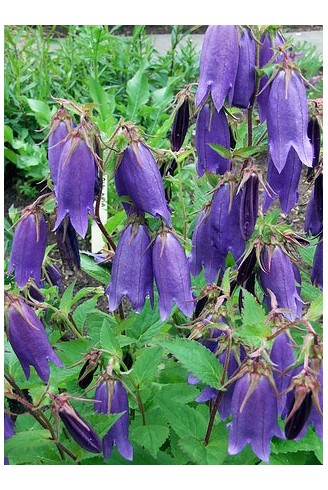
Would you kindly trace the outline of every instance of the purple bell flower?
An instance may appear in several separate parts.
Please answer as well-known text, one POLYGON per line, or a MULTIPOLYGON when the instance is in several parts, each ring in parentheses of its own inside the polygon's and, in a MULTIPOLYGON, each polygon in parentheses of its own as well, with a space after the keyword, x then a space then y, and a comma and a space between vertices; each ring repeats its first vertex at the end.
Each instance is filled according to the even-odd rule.
POLYGON ((27 282, 30 277, 33 277, 37 286, 41 288, 41 269, 47 242, 47 227, 44 215, 34 209, 33 211, 26 210, 19 222, 15 231, 8 270, 8 276, 15 268, 15 280, 19 288, 22 288, 27 282))
POLYGON ((309 235, 316 236, 320 234, 323 230, 323 175, 324 174, 320 173, 315 180, 314 186, 312 190, 309 203, 306 211, 305 222, 305 232, 309 235))
POLYGON ((206 170, 212 173, 223 174, 229 169, 230 165, 229 160, 223 157, 209 146, 211 144, 218 144, 228 149, 230 148, 230 135, 228 122, 225 113, 223 109, 219 112, 212 106, 205 104, 201 109, 197 117, 195 135, 195 142, 198 159, 196 166, 198 175, 201 177, 206 170))
POLYGON ((127 296, 131 302, 133 308, 136 312, 140 312, 144 305, 146 296, 149 294, 151 303, 153 307, 153 282, 152 259, 150 244, 150 240, 147 229, 144 225, 140 225, 130 224, 123 232, 118 243, 113 261, 111 279, 108 287, 105 292, 109 297, 109 312, 116 310, 123 296, 127 296))
POLYGON ((210 93, 216 109, 219 113, 228 95, 229 99, 229 106, 232 102, 234 86, 237 73, 239 53, 238 30, 235 25, 210 25, 205 34, 201 53, 200 66, 200 74, 198 84, 198 88, 195 97, 196 108, 204 103, 210 93))
POLYGON ((304 165, 311 167, 313 158, 313 148, 307 135, 308 115, 307 99, 304 84, 296 72, 292 71, 288 73, 281 69, 272 82, 268 102, 267 123, 269 147, 270 155, 279 174, 283 169, 286 163, 289 151, 293 147, 304 165))
POLYGON ((44 327, 34 311, 34 310, 21 300, 15 298, 10 300, 8 316, 7 337, 19 361, 28 380, 30 376, 30 364, 34 367, 41 380, 47 383, 50 375, 49 360, 56 365, 62 367, 62 363, 53 350, 47 337, 44 327))
POLYGON ((102 403, 94 403, 94 412, 108 414, 108 413, 115 414, 124 412, 122 416, 113 424, 103 439, 103 450, 104 458, 107 459, 111 456, 114 445, 116 445, 118 450, 124 459, 131 461, 133 460, 133 449, 129 439, 129 412, 128 397, 126 391, 121 382, 117 381, 107 383, 104 381, 97 387, 94 398, 102 403))
POLYGON ((233 455, 237 454, 244 448, 246 444, 250 444, 257 457, 266 462, 269 462, 270 448, 270 441, 272 436, 283 437, 282 432, 278 424, 278 417, 277 398, 275 392, 266 376, 255 373, 247 373, 236 381, 232 397, 231 408, 233 419, 230 425, 230 429, 228 449, 228 454, 233 455))
POLYGON ((232 204, 230 210, 230 187, 227 183, 220 186, 218 190, 214 194, 210 216, 211 224, 211 231, 210 235, 215 247, 216 247, 224 261, 229 251, 233 254, 235 261, 238 261, 245 249, 245 241, 242 236, 240 228, 240 213, 241 195, 239 194, 232 197, 232 204))
POLYGON ((60 158, 58 173, 58 178, 56 194, 58 203, 58 208, 57 217, 54 230, 58 229, 64 219, 68 214, 72 226, 79 235, 84 238, 86 234, 88 226, 88 213, 93 214, 94 191, 96 175, 95 168, 95 159, 93 153, 81 135, 83 128, 79 127, 70 133, 69 137, 63 147, 60 158))
POLYGON ((77 236, 75 231, 71 223, 69 216, 66 216, 62 222, 58 227, 55 234, 58 248, 62 261, 66 265, 72 270, 76 269, 80 270, 80 258, 78 242, 77 236))
POLYGON ((50 285, 54 285, 58 287, 60 289, 62 289, 62 281, 61 274, 58 268, 55 264, 47 264, 45 268, 48 276, 49 282, 50 280, 50 285))
POLYGON ((281 173, 278 172, 271 158, 269 158, 267 176, 267 180, 269 187, 273 190, 269 193, 265 191, 264 194, 264 200, 262 210, 266 212, 277 196, 279 198, 280 206, 283 213, 287 215, 293 208, 297 204, 299 196, 299 192, 298 188, 301 175, 302 164, 294 148, 291 148, 287 157, 286 163, 281 173))
POLYGON ((282 411, 286 402, 286 395, 285 393, 290 383, 292 375, 291 371, 284 372, 287 368, 293 364, 295 360, 294 353, 291 340, 287 334, 283 332, 274 340, 271 351, 270 358, 274 365, 273 375, 276 387, 279 394, 278 401, 278 407, 279 415, 282 411))
MULTIPOLYGON (((277 33, 274 38, 273 35, 269 33, 264 33, 261 38, 261 43, 259 61, 259 67, 261 68, 268 64, 273 57, 275 53, 273 47, 277 48, 278 47, 284 44, 284 40, 280 33, 277 33)), ((268 77, 269 76, 265 75, 261 77, 259 88, 259 95, 257 96, 257 100, 259 112, 260 121, 261 123, 265 121, 267 116, 268 100, 269 95, 270 91, 270 86, 268 86, 263 90, 268 81, 268 77)), ((279 62, 279 57, 277 57, 274 62, 275 63, 279 62)))
POLYGON ((256 74, 255 68, 256 60, 256 44, 251 32, 248 28, 244 28, 241 35, 240 42, 238 68, 235 82, 232 103, 235 106, 247 109, 249 107, 251 99, 255 92, 256 74))
POLYGON ((177 238, 171 233, 167 231, 163 231, 162 233, 158 234, 154 242, 152 255, 154 276, 158 291, 159 297, 159 307, 161 319, 166 320, 171 312, 174 301, 182 312, 188 317, 191 317, 193 313, 193 307, 194 301, 191 288, 190 272, 187 259, 183 248, 177 238))
POLYGON ((313 260, 313 265, 311 275, 311 282, 322 290, 323 288, 323 240, 322 240, 317 244, 313 260))
POLYGON ((200 214, 196 222, 192 238, 192 244, 191 253, 188 259, 190 270, 193 276, 198 276, 204 266, 205 280, 208 285, 209 284, 213 283, 217 278, 219 270, 225 268, 225 262, 224 258, 215 247, 211 239, 211 223, 209 215, 206 209, 203 209, 200 214))
MULTIPOLYGON (((4 413, 4 439, 5 441, 9 439, 15 434, 13 421, 12 420, 9 416, 8 414, 4 413)), ((8 465, 10 464, 8 458, 6 457, 4 457, 4 465, 8 465)))
POLYGON ((258 214, 258 194, 259 180, 257 174, 252 174, 246 181, 241 188, 240 193, 241 198, 240 205, 240 229, 242 237, 245 241, 249 239, 253 233, 255 226, 258 214))
MULTIPOLYGON (((149 149, 140 141, 136 143, 134 142, 125 149, 122 159, 117 168, 115 174, 116 189, 119 196, 128 195, 138 210, 149 213, 157 218, 163 217, 170 228, 172 226, 170 213, 165 196, 164 188, 159 169, 155 159, 149 149)), ((124 208, 128 211, 130 206, 124 208)))

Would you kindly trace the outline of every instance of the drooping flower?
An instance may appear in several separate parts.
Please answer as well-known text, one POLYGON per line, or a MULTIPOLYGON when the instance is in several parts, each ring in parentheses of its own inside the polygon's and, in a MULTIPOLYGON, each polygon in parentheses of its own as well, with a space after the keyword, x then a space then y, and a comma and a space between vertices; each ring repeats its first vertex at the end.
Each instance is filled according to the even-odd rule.
POLYGON ((65 426, 68 431, 80 447, 92 453, 100 453, 102 450, 102 443, 100 438, 93 428, 91 426, 73 407, 68 400, 68 396, 65 392, 59 395, 52 395, 53 403, 53 409, 54 413, 59 415, 65 426))
MULTIPOLYGON (((262 68, 272 60, 275 54, 274 48, 276 48, 284 44, 284 40, 280 33, 278 32, 274 35, 266 31, 262 36, 260 41, 261 43, 259 59, 259 67, 262 68)), ((268 77, 269 76, 265 75, 261 77, 259 88, 259 94, 256 99, 258 104, 260 123, 264 122, 267 116, 268 100, 269 95, 270 91, 270 85, 264 88, 268 81, 268 77)), ((273 62, 277 63, 280 57, 276 57, 273 62)))
POLYGON ((129 410, 128 397, 126 391, 121 382, 118 381, 110 382, 103 381, 97 388, 95 394, 95 400, 101 401, 98 403, 94 403, 94 412, 108 414, 115 414, 124 412, 122 416, 112 425, 107 433, 103 438, 103 450, 104 458, 107 459, 111 456, 114 445, 116 445, 118 450, 124 459, 131 461, 133 460, 133 449, 129 439, 129 410))
POLYGON ((295 71, 291 71, 287 74, 286 70, 281 70, 272 81, 268 100, 267 123, 269 147, 270 155, 279 174, 283 169, 286 163, 289 151, 293 147, 301 161, 307 166, 311 167, 313 158, 313 148, 307 135, 308 115, 307 99, 304 84, 298 75, 295 71))
POLYGON ((41 288, 41 269, 46 247, 47 239, 47 227, 44 215, 35 208, 31 209, 26 208, 20 221, 19 222, 15 231, 8 270, 8 275, 15 269, 15 280, 19 288, 22 288, 27 282, 30 277, 34 278, 36 285, 41 288))
POLYGON ((301 317, 302 313, 302 300, 299 294, 296 283, 300 280, 300 276, 296 279, 294 267, 295 269, 297 267, 292 263, 290 258, 281 250, 280 246, 276 246, 273 251, 270 259, 268 248, 265 247, 262 254, 262 263, 266 272, 261 269, 260 272, 260 281, 268 300, 270 296, 269 291, 271 291, 276 297, 278 308, 284 308, 288 310, 283 315, 291 321, 301 317))
MULTIPOLYGON (((4 439, 5 441, 9 439, 15 434, 14 425, 12 420, 5 412, 4 414, 4 439)), ((4 465, 8 465, 10 464, 8 459, 9 458, 5 456, 4 459, 4 465)))
POLYGON ((88 226, 88 214, 93 215, 94 190, 96 177, 95 166, 95 158, 93 153, 83 136, 84 129, 80 126, 71 132, 61 152, 58 173, 56 194, 58 205, 57 217, 54 230, 58 229, 64 219, 68 214, 72 227, 84 239, 88 226))
POLYGON ((255 91, 256 73, 255 69, 256 57, 256 44, 251 32, 248 28, 244 28, 241 35, 240 40, 238 67, 234 88, 232 103, 235 106, 247 109, 248 108, 252 97, 255 91))
POLYGON ((210 25, 205 34, 201 53, 200 66, 200 74, 198 84, 198 88, 195 97, 196 108, 204 103, 210 93, 216 109, 219 113, 228 95, 230 106, 232 101, 234 87, 238 66, 239 51, 238 36, 238 31, 236 25, 210 25))
POLYGON ((230 203, 230 189, 229 184, 225 183, 216 191, 213 198, 210 216, 211 224, 211 238, 215 246, 223 258, 225 259, 230 250, 236 262, 241 256, 245 247, 245 241, 242 236, 240 228, 240 209, 241 197, 239 193, 232 197, 232 203, 230 203))
POLYGON ((305 222, 305 232, 309 235, 316 236, 320 234, 323 230, 323 175, 324 174, 320 173, 315 180, 314 186, 312 190, 309 203, 306 211, 305 222))
POLYGON ((254 453, 263 461, 269 462, 270 448, 270 441, 272 436, 283 437, 282 432, 278 424, 278 416, 277 399, 276 394, 267 376, 256 372, 253 372, 245 374, 236 381, 232 397, 231 408, 233 418, 230 426, 230 430, 228 448, 228 453, 234 455, 238 453, 244 448, 246 444, 250 444, 254 453))
POLYGON ((153 281, 152 258, 150 243, 150 239, 145 225, 130 224, 123 232, 118 243, 113 262, 111 279, 105 294, 109 295, 109 311, 114 311, 120 303, 123 296, 128 297, 132 304, 133 309, 139 313, 142 309, 148 294, 153 305, 153 281))
POLYGON ((273 375, 276 387, 279 395, 278 400, 278 410, 280 414, 285 406, 286 398, 286 391, 290 383, 292 375, 291 371, 286 370, 294 363, 295 358, 291 340, 285 332, 282 332, 274 341, 271 349, 270 358, 274 365, 273 375))
POLYGON ((240 192, 240 205, 239 209, 240 213, 240 229, 242 238, 246 241, 250 238, 254 230, 258 213, 258 192, 259 180, 256 174, 251 174, 250 176, 242 186, 240 192))
POLYGON ((60 289, 62 289, 62 281, 61 274, 57 266, 53 263, 52 264, 48 263, 50 264, 46 264, 45 269, 46 269, 47 279, 49 281, 50 285, 54 285, 58 287, 60 289))
POLYGON ((174 119, 170 138, 172 151, 179 151, 183 143, 188 129, 190 113, 189 112, 189 102, 188 97, 185 97, 182 102, 177 109, 174 119))
POLYGON ((314 254, 312 270, 311 275, 311 282, 315 285, 321 289, 323 289, 323 240, 324 239, 320 240, 316 247, 316 249, 314 254))
POLYGON ((165 196, 164 188, 159 169, 155 159, 149 149, 140 141, 131 143, 124 151, 123 156, 116 170, 115 175, 116 190, 119 196, 128 195, 137 209, 143 212, 147 212, 158 218, 163 217, 170 228, 172 226, 171 221, 170 213, 165 196))
POLYGON ((291 148, 287 157, 286 163, 281 173, 278 172, 271 158, 268 159, 267 182, 270 188, 270 195, 266 190, 264 193, 263 212, 266 212, 275 199, 275 198, 279 197, 280 206, 283 213, 287 215, 293 208, 297 204, 299 196, 299 192, 298 188, 301 175, 302 164, 294 148, 291 148))
POLYGON ((192 238, 192 244, 191 253, 188 259, 190 270, 193 276, 199 275, 204 266, 204 271, 206 283, 209 284, 215 281, 218 275, 220 268, 225 269, 225 263, 224 258, 215 247, 211 238, 211 221, 208 213, 208 209, 204 208, 201 212, 196 222, 192 238))
POLYGON ((72 270, 76 269, 80 269, 80 258, 78 242, 77 238, 76 233, 71 223, 69 216, 66 216, 62 222, 58 227, 55 233, 56 240, 58 248, 62 261, 66 265, 72 270))
POLYGON ((197 117, 195 135, 195 142, 198 160, 196 166, 198 174, 201 177, 206 170, 212 173, 223 174, 229 169, 230 165, 229 160, 223 157, 208 145, 213 144, 217 144, 223 146, 228 149, 230 148, 230 135, 228 122, 225 113, 223 109, 219 112, 212 106, 205 104, 201 109, 197 117))
POLYGON ((317 117, 310 117, 308 124, 307 133, 308 136, 313 147, 313 155, 312 170, 310 167, 308 170, 308 176, 313 173, 313 169, 318 165, 319 161, 321 144, 321 139, 320 128, 317 117))
POLYGON ((62 363, 53 350, 50 344, 43 325, 32 308, 20 299, 11 297, 9 307, 8 314, 7 337, 19 361, 28 380, 30 376, 30 364, 34 367, 42 381, 48 382, 50 374, 50 370, 48 362, 49 360, 56 365, 62 367, 62 363))
POLYGON ((157 286, 159 297, 159 307, 161 319, 164 320, 170 315, 174 300, 182 312, 188 317, 192 316, 194 302, 191 287, 190 273, 187 259, 183 248, 177 238, 170 231, 164 231, 158 234, 154 242, 152 253, 154 278, 157 286))

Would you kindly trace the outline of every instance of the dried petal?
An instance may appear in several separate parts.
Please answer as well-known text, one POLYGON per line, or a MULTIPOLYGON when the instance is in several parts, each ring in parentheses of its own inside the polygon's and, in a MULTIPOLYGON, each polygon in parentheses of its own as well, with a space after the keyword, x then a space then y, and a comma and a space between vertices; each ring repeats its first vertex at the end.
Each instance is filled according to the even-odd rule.
POLYGON ((234 89, 232 104, 238 107, 248 109, 252 97, 255 91, 256 73, 255 69, 256 57, 256 44, 251 32, 248 28, 244 28, 241 35, 240 44, 238 66, 234 89))

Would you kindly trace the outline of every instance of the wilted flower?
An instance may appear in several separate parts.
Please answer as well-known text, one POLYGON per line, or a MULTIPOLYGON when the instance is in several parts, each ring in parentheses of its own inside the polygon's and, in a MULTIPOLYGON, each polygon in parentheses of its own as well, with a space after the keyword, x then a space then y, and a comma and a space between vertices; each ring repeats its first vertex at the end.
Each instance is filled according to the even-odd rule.
POLYGON ((313 260, 313 265, 311 275, 311 282, 315 285, 321 289, 323 289, 323 240, 320 240, 316 247, 316 248, 313 260))
POLYGON ((171 233, 167 231, 163 231, 162 233, 158 234, 154 242, 152 255, 154 276, 158 291, 159 297, 159 308, 162 321, 170 315, 174 300, 180 309, 187 317, 191 317, 193 312, 193 305, 194 301, 191 289, 190 273, 186 256, 183 248, 177 238, 171 233))
POLYGON ((241 235, 244 240, 248 240, 251 236, 254 230, 258 213, 258 192, 259 180, 256 174, 251 174, 250 176, 242 186, 240 192, 240 205, 239 209, 240 213, 240 227, 241 235))
POLYGON ((223 146, 228 149, 230 148, 230 135, 228 122, 225 113, 223 109, 219 112, 212 106, 205 104, 201 109, 197 117, 195 135, 195 142, 198 160, 196 164, 198 175, 202 176, 206 170, 212 173, 223 174, 229 169, 230 165, 229 160, 223 157, 208 145, 213 144, 217 144, 223 146))
POLYGON ((189 102, 188 97, 185 97, 182 102, 177 109, 175 115, 172 128, 170 140, 171 142, 171 147, 172 151, 179 151, 183 143, 188 129, 189 123, 189 116, 190 118, 189 109, 189 102))
POLYGON ((68 431, 79 446, 87 451, 94 453, 100 453, 102 450, 102 443, 100 438, 93 428, 91 426, 72 406, 69 402, 67 394, 64 393, 60 395, 52 395, 53 403, 53 409, 54 413, 59 415, 65 426, 68 431))
POLYGON ((33 277, 38 287, 41 287, 41 269, 46 247, 47 239, 47 226, 44 216, 36 208, 30 209, 26 208, 25 212, 19 222, 15 231, 8 270, 8 275, 15 269, 15 280, 19 288, 22 288, 27 282, 30 277, 33 277))
MULTIPOLYGON (((5 412, 4 414, 4 439, 5 441, 9 439, 15 434, 13 421, 12 420, 5 412)), ((6 457, 4 457, 4 465, 8 465, 10 464, 8 458, 6 457)))
POLYGON ((209 284, 215 281, 218 275, 220 268, 224 269, 225 265, 225 261, 224 258, 214 246, 211 236, 211 221, 208 212, 209 210, 205 208, 201 212, 196 222, 192 238, 192 244, 191 253, 188 259, 190 270, 193 276, 199 275, 204 266, 204 270, 206 283, 209 284))
POLYGON ((114 311, 120 303, 123 295, 129 298, 135 311, 140 312, 144 305, 146 296, 149 294, 152 305, 153 303, 153 282, 152 259, 150 244, 150 239, 145 225, 131 224, 123 231, 118 244, 113 261, 111 279, 105 294, 109 295, 109 311, 114 311))
POLYGON ((286 391, 290 383, 292 375, 291 371, 286 370, 295 362, 294 353, 291 340, 285 331, 276 337, 273 343, 271 351, 270 358, 274 365, 273 375, 276 387, 279 395, 278 400, 278 410, 280 414, 285 406, 286 396, 286 391))
POLYGON ((133 449, 129 439, 129 409, 127 393, 120 381, 109 382, 103 381, 97 388, 95 394, 95 399, 100 401, 100 403, 94 403, 94 409, 97 413, 114 414, 124 412, 122 416, 112 425, 103 439, 103 452, 105 459, 110 457, 115 444, 122 457, 130 461, 133 461, 133 449))
POLYGON ((244 28, 241 35, 240 40, 238 67, 234 88, 232 103, 235 106, 247 109, 248 108, 252 97, 255 91, 256 73, 255 69, 256 57, 256 44, 251 32, 248 28, 244 28))
POLYGON ((281 173, 278 172, 271 158, 269 158, 267 174, 267 182, 271 192, 265 191, 263 206, 263 212, 266 212, 276 197, 279 197, 280 206, 284 214, 288 214, 298 202, 299 194, 298 188, 301 175, 302 164, 294 148, 291 148, 287 157, 286 163, 281 173))
POLYGON ((283 315, 291 321, 301 317, 302 313, 302 300, 297 289, 296 282, 300 281, 300 277, 296 278, 295 273, 296 266, 293 265, 289 256, 284 253, 279 246, 276 246, 272 252, 266 247, 263 251, 261 260, 266 272, 261 269, 260 272, 260 281, 265 293, 268 297, 270 296, 269 291, 271 291, 276 297, 278 308, 284 308, 289 310, 283 315))
POLYGON ((320 173, 315 180, 314 186, 312 190, 309 203, 306 211, 305 222, 305 232, 309 235, 316 236, 320 234, 323 230, 323 175, 324 174, 320 173))
POLYGON ((268 100, 267 123, 269 147, 270 155, 277 170, 279 173, 284 169, 289 151, 293 147, 304 165, 311 167, 313 158, 313 149, 307 134, 308 116, 308 112, 306 92, 303 82, 295 71, 289 71, 281 70, 272 81, 268 100))
POLYGON ((89 148, 88 144, 82 135, 84 131, 80 125, 71 132, 62 150, 59 164, 56 195, 58 204, 58 209, 55 230, 59 227, 64 218, 68 215, 72 226, 79 235, 84 239, 88 226, 88 213, 93 214, 94 191, 96 175, 95 168, 95 159, 93 151, 89 148))
POLYGON ((230 105, 231 105, 238 64, 239 53, 238 32, 236 25, 210 25, 205 34, 201 53, 200 66, 200 74, 198 84, 198 88, 195 97, 196 108, 204 103, 210 93, 214 104, 219 113, 228 95, 230 105))
POLYGON ((230 427, 228 453, 232 455, 239 453, 246 444, 250 444, 255 454, 263 461, 269 462, 270 448, 270 441, 272 436, 283 437, 282 432, 278 424, 278 413, 276 393, 271 385, 268 377, 264 374, 256 372, 248 372, 236 381, 232 397, 231 408, 233 418, 230 427))
POLYGON ((55 234, 58 248, 61 258, 64 264, 68 266, 72 270, 76 269, 74 268, 80 269, 80 257, 77 237, 74 229, 68 216, 66 216, 63 221, 58 227, 55 234))
POLYGON ((241 198, 240 194, 234 195, 232 198, 232 203, 230 203, 230 188, 229 184, 225 183, 216 191, 213 198, 210 216, 211 224, 211 238, 215 246, 223 258, 225 259, 230 250, 236 262, 238 260, 244 251, 245 245, 245 241, 242 236, 240 228, 240 210, 241 198))
POLYGON ((8 314, 7 337, 13 349, 19 360, 27 379, 30 377, 30 364, 34 367, 39 376, 44 382, 48 382, 50 374, 50 369, 48 363, 49 360, 58 366, 64 366, 53 350, 50 344, 43 326, 33 309, 20 299, 16 298, 10 297, 10 301, 8 314))

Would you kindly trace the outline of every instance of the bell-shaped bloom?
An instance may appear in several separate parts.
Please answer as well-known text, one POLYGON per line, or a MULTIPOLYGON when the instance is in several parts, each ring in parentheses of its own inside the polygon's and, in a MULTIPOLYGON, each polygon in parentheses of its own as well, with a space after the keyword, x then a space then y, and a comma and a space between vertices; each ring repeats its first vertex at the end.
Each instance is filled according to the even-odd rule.
POLYGON ((291 371, 286 369, 294 363, 295 359, 291 340, 285 332, 283 332, 278 336, 277 336, 273 343, 271 351, 270 358, 274 365, 273 375, 276 387, 279 395, 278 398, 278 410, 281 414, 286 402, 286 391, 290 383, 292 375, 291 371))
POLYGON ((297 283, 300 281, 300 276, 296 277, 295 272, 296 266, 292 263, 290 257, 283 252, 279 246, 276 246, 271 257, 271 262, 269 259, 269 253, 267 248, 264 249, 261 260, 266 272, 261 269, 260 272, 260 281, 263 289, 268 299, 270 298, 269 290, 275 295, 278 306, 280 308, 288 309, 290 311, 285 312, 283 315, 291 321, 301 317, 302 313, 302 300, 299 294, 297 283))
POLYGON ((94 191, 96 175, 95 168, 95 161, 93 153, 87 145, 86 141, 81 137, 78 128, 71 133, 62 150, 59 164, 56 194, 58 205, 57 217, 54 230, 57 229, 67 215, 69 216, 71 224, 77 233, 84 239, 88 226, 88 213, 93 214, 94 191))
POLYGON ((198 276, 204 266, 204 272, 206 283, 209 284, 213 283, 217 278, 219 270, 225 268, 225 262, 224 258, 215 247, 211 238, 211 223, 209 215, 205 209, 203 209, 200 214, 196 222, 192 238, 192 244, 191 253, 188 259, 190 270, 193 276, 198 276))
POLYGON ((32 308, 21 300, 16 298, 11 300, 9 308, 8 316, 7 337, 19 361, 28 380, 30 376, 30 366, 33 366, 41 380, 47 383, 50 375, 49 360, 56 365, 62 367, 62 363, 53 350, 50 344, 43 325, 32 308))
POLYGON ((240 227, 242 238, 247 241, 251 236, 254 230, 258 213, 258 194, 259 180, 256 174, 252 174, 243 185, 241 188, 240 193, 241 198, 240 203, 240 227))
MULTIPOLYGON (((280 33, 274 34, 267 32, 262 35, 260 42, 261 42, 259 61, 259 67, 262 68, 267 64, 273 59, 275 53, 274 49, 284 44, 284 40, 280 33)), ((268 104, 268 99, 270 91, 270 86, 265 87, 268 81, 268 76, 264 74, 261 78, 259 88, 259 94, 256 99, 258 104, 260 123, 264 122, 267 116, 268 104)), ((275 63, 279 62, 279 56, 272 61, 275 63)))
POLYGON ((183 101, 178 108, 175 114, 170 138, 172 151, 179 151, 184 141, 189 125, 190 112, 189 109, 189 102, 188 97, 185 97, 183 101))
POLYGON ((228 96, 230 106, 232 101, 234 87, 238 66, 239 53, 238 30, 235 25, 210 25, 205 34, 201 53, 200 64, 200 73, 197 91, 195 97, 195 103, 197 107, 203 104, 210 93, 218 113, 224 104, 226 97, 228 96))
POLYGON ((316 247, 315 254, 314 252, 313 265, 311 275, 311 282, 322 290, 323 288, 323 240, 320 240, 316 247))
POLYGON ((70 115, 66 109, 62 107, 56 113, 53 117, 50 131, 48 139, 48 160, 50 171, 51 176, 55 189, 57 185, 59 165, 61 153, 63 149, 65 143, 68 137, 68 133, 75 127, 75 123, 71 119, 70 115))
POLYGON ((198 175, 201 177, 205 171, 209 171, 211 173, 223 174, 231 167, 228 159, 223 157, 208 145, 213 144, 217 144, 223 146, 228 149, 230 148, 230 135, 228 122, 225 113, 223 109, 219 112, 212 106, 205 104, 200 110, 197 117, 195 135, 195 142, 198 160, 196 166, 198 175))
POLYGON ((229 184, 222 184, 214 195, 210 214, 211 226, 211 238, 215 246, 223 258, 225 259, 230 250, 236 262, 238 261, 245 249, 245 241, 242 236, 240 228, 240 210, 241 196, 238 194, 232 197, 232 203, 230 203, 230 188, 229 184))
POLYGON ((27 212, 20 220, 15 231, 8 270, 8 275, 15 269, 15 280, 19 288, 22 288, 27 282, 30 277, 34 278, 36 285, 41 288, 41 269, 44 257, 47 241, 47 227, 44 215, 35 210, 32 212, 27 212))
POLYGON ((308 115, 307 97, 304 83, 295 71, 291 71, 287 74, 286 70, 281 70, 272 81, 268 101, 267 121, 268 137, 270 155, 279 174, 283 169, 286 163, 289 151, 293 147, 304 165, 311 167, 313 158, 313 148, 307 135, 308 115))
POLYGON ((232 397, 231 408, 233 418, 230 426, 230 430, 228 448, 228 453, 234 455, 238 453, 244 448, 246 444, 250 444, 257 457, 266 462, 269 462, 270 448, 270 441, 272 436, 283 437, 282 432, 278 424, 278 417, 277 398, 275 392, 266 376, 247 373, 236 381, 232 397), (259 376, 256 387, 249 393, 253 381, 251 376, 259 376))
POLYGON ((159 299, 159 307, 161 319, 166 320, 170 314, 175 301, 180 310, 188 317, 191 317, 193 313, 193 307, 194 301, 191 288, 190 272, 187 259, 183 248, 178 239, 171 233, 165 231, 157 235, 153 245, 152 255, 154 276, 158 291, 159 299))
POLYGON ((116 169, 115 176, 116 189, 119 196, 128 195, 138 210, 149 213, 157 218, 163 217, 168 225, 172 227, 170 213, 165 196, 164 188, 159 169, 155 159, 149 149, 140 141, 128 146, 125 150, 121 161, 116 169))
POLYGON ((315 180, 314 186, 312 190, 310 198, 306 212, 305 221, 305 232, 309 235, 316 236, 320 234, 323 230, 323 175, 324 174, 320 173, 315 180))
POLYGON ((297 204, 299 196, 299 192, 298 188, 301 175, 302 164, 295 150, 291 148, 287 157, 286 163, 280 174, 269 157, 267 175, 267 180, 270 190, 270 195, 266 190, 264 193, 264 200, 262 209, 265 213, 278 196, 281 209, 286 216, 293 208, 297 204))
POLYGON ((61 274, 57 266, 53 263, 54 264, 47 264, 45 268, 46 270, 47 277, 46 277, 50 285, 54 285, 58 287, 60 289, 62 289, 62 279, 61 274))
POLYGON ((54 396, 53 409, 54 410, 58 411, 59 416, 69 433, 80 447, 89 452, 94 453, 100 453, 102 450, 102 442, 99 436, 91 426, 72 406, 69 402, 65 394, 54 396))
MULTIPOLYGON (((15 434, 14 425, 12 420, 5 412, 4 414, 4 439, 5 441, 9 439, 15 434)), ((4 465, 8 465, 10 464, 8 459, 5 455, 4 460, 4 465)))
POLYGON ((63 263, 67 266, 72 270, 76 269, 80 269, 80 258, 78 242, 77 236, 75 231, 68 216, 66 216, 63 221, 58 227, 55 233, 56 240, 59 252, 63 263))
POLYGON ((129 461, 133 461, 133 449, 129 439, 129 410, 128 397, 126 391, 121 382, 115 381, 112 383, 104 381, 97 388, 95 394, 95 400, 101 401, 94 404, 94 409, 96 413, 113 414, 117 414, 123 412, 123 415, 112 425, 107 433, 103 438, 103 450, 104 458, 107 459, 111 456, 114 445, 116 445, 118 450, 122 457, 129 461))
POLYGON ((109 311, 116 310, 123 296, 128 297, 132 304, 133 310, 140 312, 144 305, 146 296, 149 295, 153 305, 153 281, 152 258, 150 244, 150 240, 147 229, 144 225, 136 225, 130 224, 123 232, 118 243, 113 261, 111 278, 106 293, 109 297, 109 311))
POLYGON ((240 44, 238 66, 238 68, 234 88, 232 103, 235 106, 247 109, 253 96, 255 91, 256 75, 255 67, 256 61, 256 44, 251 32, 248 28, 244 28, 240 38, 240 44))

